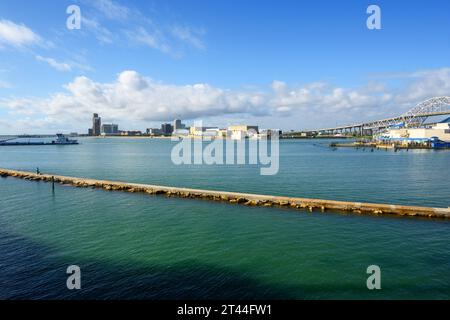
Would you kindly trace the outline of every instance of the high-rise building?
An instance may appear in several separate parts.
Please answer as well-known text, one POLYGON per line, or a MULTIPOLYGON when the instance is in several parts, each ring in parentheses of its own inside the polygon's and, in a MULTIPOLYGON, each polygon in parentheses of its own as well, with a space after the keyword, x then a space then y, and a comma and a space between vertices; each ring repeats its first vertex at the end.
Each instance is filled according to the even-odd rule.
POLYGON ((117 124, 105 124, 101 125, 101 133, 104 135, 115 135, 119 134, 119 129, 117 124))
POLYGON ((92 135, 97 136, 99 136, 101 133, 101 119, 96 112, 95 114, 94 112, 93 116, 93 120, 92 135))
POLYGON ((163 123, 161 126, 161 130, 162 134, 167 135, 173 134, 172 133, 174 128, 173 127, 170 123, 163 123))
POLYGON ((175 131, 181 129, 185 129, 185 125, 182 123, 180 119, 175 119, 173 125, 173 130, 175 131))

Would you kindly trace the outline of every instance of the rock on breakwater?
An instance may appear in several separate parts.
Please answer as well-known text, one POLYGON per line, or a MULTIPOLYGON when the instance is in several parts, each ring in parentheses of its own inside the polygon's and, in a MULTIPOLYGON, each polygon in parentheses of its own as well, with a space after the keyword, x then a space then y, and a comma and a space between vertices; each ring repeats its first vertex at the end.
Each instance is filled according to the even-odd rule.
POLYGON ((66 185, 83 188, 92 188, 103 189, 107 191, 120 191, 134 193, 144 193, 152 195, 164 195, 169 197, 194 198, 238 204, 249 206, 261 206, 265 207, 278 206, 293 209, 304 210, 310 212, 324 212, 328 210, 332 211, 347 212, 358 214, 390 215, 424 217, 437 218, 450 218, 450 208, 434 208, 430 207, 397 205, 340 201, 291 197, 252 194, 244 193, 196 189, 163 186, 112 181, 44 174, 39 174, 31 172, 4 169, 0 169, 0 178, 13 177, 33 181, 53 182, 66 185))

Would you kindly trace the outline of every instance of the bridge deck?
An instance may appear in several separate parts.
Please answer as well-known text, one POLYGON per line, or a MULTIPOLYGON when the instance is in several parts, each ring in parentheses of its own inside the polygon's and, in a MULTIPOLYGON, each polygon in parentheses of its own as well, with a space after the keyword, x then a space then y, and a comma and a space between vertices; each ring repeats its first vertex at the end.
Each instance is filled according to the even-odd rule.
MULTIPOLYGON (((381 128, 385 128, 390 125, 391 122, 396 122, 412 118, 415 116, 397 116, 399 117, 388 118, 376 121, 373 121, 356 124, 340 126, 332 128, 325 128, 314 130, 308 130, 308 132, 325 132, 336 131, 356 129, 361 128, 366 129, 381 128), (384 123, 384 127, 379 125, 384 123)), ((416 115, 415 117, 428 117, 444 115, 450 115, 450 110, 445 111, 432 112, 416 115)))

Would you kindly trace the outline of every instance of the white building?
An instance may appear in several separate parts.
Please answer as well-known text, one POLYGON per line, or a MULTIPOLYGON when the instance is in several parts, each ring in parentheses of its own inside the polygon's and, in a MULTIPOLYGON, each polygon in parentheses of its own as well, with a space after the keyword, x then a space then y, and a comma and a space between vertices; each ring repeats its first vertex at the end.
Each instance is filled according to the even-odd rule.
POLYGON ((190 135, 194 137, 201 137, 205 136, 212 137, 217 136, 219 131, 219 128, 215 127, 210 127, 196 126, 192 126, 194 127, 190 127, 190 135))
POLYGON ((450 142, 450 123, 439 123, 431 128, 410 128, 390 129, 387 134, 382 137, 394 140, 400 140, 404 139, 413 140, 418 140, 429 139, 433 137, 437 137, 438 139, 443 141, 450 142))
POLYGON ((239 140, 247 138, 257 137, 258 131, 258 126, 244 125, 234 125, 228 127, 229 134, 231 138, 235 140, 239 140))
POLYGON ((189 132, 190 133, 188 129, 175 129, 172 134, 174 136, 185 137, 189 136, 189 132))

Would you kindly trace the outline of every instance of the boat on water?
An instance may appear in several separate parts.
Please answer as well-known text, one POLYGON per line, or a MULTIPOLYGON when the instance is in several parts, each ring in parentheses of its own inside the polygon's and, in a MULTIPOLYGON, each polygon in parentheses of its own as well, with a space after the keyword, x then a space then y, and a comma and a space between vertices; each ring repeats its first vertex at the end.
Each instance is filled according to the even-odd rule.
POLYGON ((56 136, 56 140, 48 141, 50 142, 42 141, 12 141, 18 138, 13 138, 1 141, 0 142, 0 146, 29 146, 50 145, 75 145, 79 144, 77 140, 70 139, 68 138, 63 134, 57 134, 56 136))

